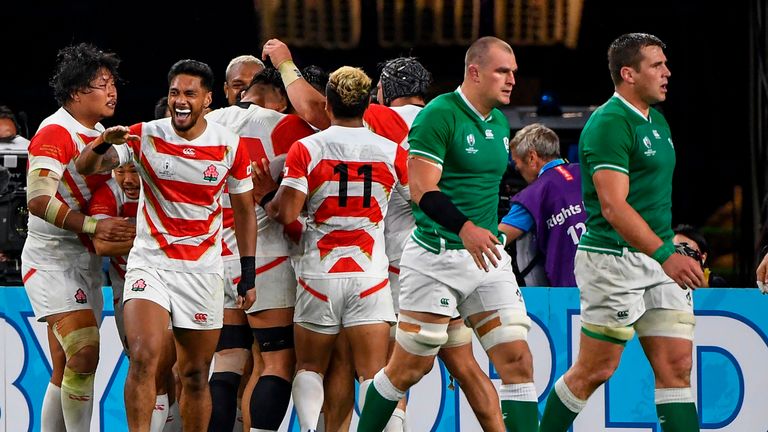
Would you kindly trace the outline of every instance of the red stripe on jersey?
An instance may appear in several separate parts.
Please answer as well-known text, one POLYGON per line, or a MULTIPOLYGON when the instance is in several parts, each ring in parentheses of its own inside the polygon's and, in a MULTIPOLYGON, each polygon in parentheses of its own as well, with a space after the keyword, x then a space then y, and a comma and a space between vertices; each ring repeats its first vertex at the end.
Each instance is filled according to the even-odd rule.
POLYGON ((28 150, 30 156, 43 156, 52 158, 57 160, 65 166, 79 153, 70 133, 67 129, 60 125, 56 124, 50 124, 39 130, 33 137, 30 143, 28 150))
POLYGON ((363 119, 370 129, 375 133, 399 144, 407 137, 409 130, 408 126, 399 114, 393 110, 382 105, 374 104, 370 104, 363 115, 363 119))
POLYGON ((373 223, 377 223, 384 219, 382 213, 377 201, 374 197, 370 197, 370 207, 364 207, 363 205, 365 198, 358 196, 348 196, 344 207, 339 205, 340 199, 336 196, 330 196, 325 198, 314 214, 314 218, 316 223, 320 224, 335 216, 340 217, 363 217, 368 219, 373 223))
POLYGON ((232 279, 232 283, 235 285, 237 285, 240 281, 241 280, 241 276, 239 276, 237 277, 232 279))
MULTIPOLYGON (((184 237, 201 235, 209 232, 211 225, 214 220, 222 211, 221 205, 207 217, 209 218, 202 220, 190 220, 182 218, 177 218, 169 217, 162 209, 160 202, 148 186, 145 190, 145 197, 155 210, 156 214, 169 234, 175 237, 184 237)), ((147 210, 145 206, 144 211, 146 215, 147 210)))
POLYGON ((299 141, 289 151, 286 161, 285 167, 283 172, 284 178, 300 178, 307 177, 307 171, 312 158, 308 150, 304 144, 299 141))
POLYGON ((315 132, 308 123, 295 114, 289 114, 280 120, 273 130, 271 135, 272 145, 275 156, 288 153, 293 143, 315 132))
POLYGON ((90 175, 84 176, 85 181, 87 186, 90 191, 94 191, 111 179, 111 174, 94 174, 90 175))
POLYGON ((369 258, 372 254, 375 240, 364 230, 359 229, 350 231, 342 230, 335 230, 323 236, 317 243, 320 254, 320 258, 323 259, 334 249, 339 247, 356 246, 360 248, 369 258))
POLYGON ((150 141, 154 147, 156 152, 162 154, 188 159, 199 160, 220 161, 224 159, 227 153, 228 149, 226 145, 208 146, 194 146, 187 144, 176 144, 167 142, 156 136, 151 136, 150 141))
POLYGON ((78 205, 80 210, 86 209, 87 202, 69 170, 65 169, 63 173, 62 180, 65 186, 74 200, 76 201, 78 205))
POLYGON ((573 176, 561 165, 559 165, 553 168, 563 176, 566 181, 573 181, 573 176))
POLYGON ((232 208, 223 208, 223 219, 222 223, 224 228, 234 228, 234 212, 232 208))
POLYGON ((313 289, 306 284, 307 283, 300 278, 299 277, 298 281, 301 286, 308 292, 315 297, 321 300, 327 302, 329 298, 325 295, 313 289))
POLYGON ((298 244, 300 241, 304 226, 299 220, 296 220, 284 226, 283 228, 286 235, 290 240, 298 244))
POLYGON ((330 181, 339 181, 341 174, 339 170, 346 165, 347 179, 348 182, 366 182, 365 172, 370 172, 370 178, 371 182, 379 183, 389 193, 396 180, 385 162, 354 162, 326 159, 322 159, 312 170, 307 179, 308 183, 308 189, 311 193, 324 183, 330 181))
MULTIPOLYGON (((186 182, 174 180, 162 179, 155 173, 150 163, 143 153, 141 157, 141 162, 152 182, 160 192, 163 199, 170 202, 190 204, 205 207, 212 204, 217 193, 222 188, 222 184, 226 179, 226 175, 219 175, 218 182, 210 185, 191 184, 186 182)), ((200 171, 201 180, 205 174, 200 171)))
POLYGON ((262 266, 257 268, 255 272, 258 276, 258 274, 264 273, 281 264, 287 260, 289 258, 284 256, 285 257, 279 257, 272 261, 262 266))
POLYGON ((142 211, 150 229, 150 233, 157 242, 160 248, 169 258, 187 261, 197 261, 206 251, 215 246, 216 239, 219 229, 197 246, 191 245, 169 244, 165 238, 158 230, 150 218, 145 206, 142 211))
POLYGON ((248 152, 250 159, 260 164, 262 159, 268 159, 262 142, 259 138, 249 137, 241 137, 240 140, 245 146, 248 152))
POLYGON ((137 216, 138 207, 138 203, 136 202, 127 202, 123 204, 122 214, 119 216, 134 218, 137 216))
POLYGON ((343 257, 338 259, 336 263, 329 269, 329 273, 337 273, 360 272, 365 272, 357 263, 353 258, 349 257, 343 257))
POLYGON ((376 285, 361 292, 360 294, 360 298, 363 298, 372 294, 386 287, 389 281, 388 279, 384 279, 383 281, 376 285))
POLYGON ((31 268, 23 277, 22 282, 25 283, 36 273, 37 269, 33 268, 31 268))
POLYGON ((390 265, 388 267, 388 271, 391 273, 400 275, 400 269, 397 267, 390 265))

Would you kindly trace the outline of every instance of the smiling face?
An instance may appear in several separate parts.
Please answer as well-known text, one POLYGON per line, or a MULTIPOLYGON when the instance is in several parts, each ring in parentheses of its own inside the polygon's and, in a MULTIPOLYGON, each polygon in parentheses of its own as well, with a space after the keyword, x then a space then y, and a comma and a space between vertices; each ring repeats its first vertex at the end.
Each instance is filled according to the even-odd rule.
POLYGON ((117 168, 113 171, 115 179, 118 185, 123 191, 127 197, 134 200, 139 198, 140 186, 140 179, 135 167, 132 163, 130 163, 117 168))
POLYGON ((173 78, 169 86, 168 101, 168 106, 171 112, 172 125, 177 133, 181 136, 187 138, 195 136, 205 128, 205 121, 202 117, 206 108, 210 105, 212 97, 211 91, 205 88, 200 77, 186 74, 179 74, 173 78))
POLYGON ((233 65, 226 78, 227 80, 224 84, 224 91, 228 104, 232 105, 236 103, 238 94, 248 86, 255 74, 264 69, 262 65, 255 63, 239 63, 234 65, 233 65))

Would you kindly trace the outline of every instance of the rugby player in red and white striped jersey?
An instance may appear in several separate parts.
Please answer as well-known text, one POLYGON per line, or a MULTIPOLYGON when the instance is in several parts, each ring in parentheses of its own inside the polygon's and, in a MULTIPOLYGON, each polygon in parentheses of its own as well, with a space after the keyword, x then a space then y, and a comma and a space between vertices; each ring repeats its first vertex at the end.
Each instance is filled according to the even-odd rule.
POLYGON ((222 324, 223 308, 223 263, 221 257, 222 209, 220 199, 224 186, 228 188, 233 209, 242 273, 238 289, 238 304, 249 308, 254 299, 256 221, 252 190, 250 159, 238 136, 217 123, 206 121, 202 112, 211 104, 213 73, 207 64, 193 60, 181 60, 172 66, 168 76, 169 86, 168 103, 172 117, 126 127, 118 126, 108 129, 104 135, 86 148, 76 163, 80 173, 114 167, 113 159, 126 160, 132 156, 143 180, 137 218, 137 236, 129 256, 124 295, 124 314, 131 359, 126 385, 125 402, 130 430, 146 430, 149 426, 155 391, 154 379, 162 343, 162 334, 170 319, 173 324, 182 389, 182 418, 184 431, 202 431, 207 429, 211 411, 211 401, 208 386, 208 372, 222 324))

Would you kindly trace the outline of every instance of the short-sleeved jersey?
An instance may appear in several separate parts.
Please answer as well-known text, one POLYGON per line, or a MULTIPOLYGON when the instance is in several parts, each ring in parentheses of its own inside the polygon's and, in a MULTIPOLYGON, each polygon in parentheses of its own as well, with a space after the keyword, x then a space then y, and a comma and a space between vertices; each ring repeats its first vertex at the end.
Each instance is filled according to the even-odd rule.
MULTIPOLYGON (((288 151, 294 142, 315 132, 310 125, 296 115, 288 115, 253 104, 241 104, 215 110, 206 115, 207 119, 223 125, 239 135, 242 143, 246 146, 251 160, 260 162, 262 158, 268 159, 273 176, 276 180, 283 168, 288 151)), ((290 241, 286 236, 285 230, 296 229, 295 224, 285 227, 270 219, 260 205, 256 205, 258 231, 256 257, 273 257, 288 256, 290 252, 290 241)), ((223 216, 222 255, 226 260, 239 258, 234 228, 234 216, 227 190, 222 197, 223 216)))
MULTIPOLYGON (((94 191, 112 177, 109 172, 85 176, 78 174, 74 164, 76 158, 89 142, 97 138, 104 130, 103 126, 97 123, 93 130, 83 126, 64 109, 62 107, 42 122, 29 147, 29 171, 44 169, 50 170, 61 177, 56 197, 74 211, 85 211, 94 191)), ((36 216, 29 214, 28 235, 23 249, 22 258, 25 263, 36 268, 47 270, 59 270, 71 267, 79 255, 93 250, 89 237, 75 233, 55 226, 36 216)))
MULTIPOLYGON (((457 208, 475 224, 498 235, 498 218, 499 184, 507 166, 509 150, 509 124, 503 113, 494 108, 485 119, 469 102, 458 88, 455 92, 441 95, 431 101, 416 117, 408 137, 410 155, 427 159, 442 165, 442 173, 438 186, 442 192, 448 196, 457 208)), ((416 229, 411 237, 425 249, 438 253, 442 241, 448 249, 463 249, 463 244, 459 236, 428 217, 417 205, 413 204, 412 208, 416 221, 416 229)))
POLYGON ((676 158, 670 130, 668 124, 661 113, 651 107, 648 119, 618 95, 615 95, 593 113, 581 133, 579 144, 579 155, 581 166, 583 198, 588 217, 586 223, 587 231, 581 238, 578 249, 620 255, 624 246, 634 250, 615 230, 603 216, 592 176, 599 170, 613 170, 629 176, 628 204, 633 207, 664 242, 671 242, 673 235, 671 227, 671 198, 673 174, 676 158))
POLYGON ((208 122, 205 131, 192 141, 177 136, 169 118, 131 125, 130 133, 141 137, 140 141, 129 141, 127 145, 115 146, 119 153, 132 153, 138 171, 143 179, 137 214, 137 236, 128 259, 128 268, 156 268, 191 273, 212 273, 223 274, 223 262, 221 256, 222 207, 219 200, 226 184, 231 193, 239 194, 252 190, 250 158, 245 147, 236 134, 215 122, 208 122))
MULTIPOLYGON (((87 214, 99 219, 110 217, 123 217, 128 218, 135 224, 138 205, 138 199, 132 199, 126 196, 126 195, 114 179, 110 179, 95 191, 89 205, 87 214)), ((113 286, 123 287, 124 283, 128 255, 110 257, 109 275, 113 286)))
POLYGON ((383 221, 387 211, 390 195, 394 192, 407 194, 406 152, 401 146, 362 127, 357 128, 333 126, 325 130, 296 142, 288 153, 282 185, 305 193, 307 214, 306 229, 302 237, 303 253, 296 272, 304 278, 325 279, 355 277, 386 278, 388 274, 388 259, 385 252, 383 221))
POLYGON ((406 123, 403 118, 399 115, 391 108, 377 104, 370 104, 364 113, 363 118, 364 126, 378 134, 388 139, 397 143, 402 143, 407 137, 409 131, 410 123, 406 123))
MULTIPOLYGON (((385 226, 386 252, 390 262, 399 260, 401 256, 407 239, 415 227, 415 220, 411 209, 410 200, 397 193, 391 196, 387 213, 384 220, 385 226)), ((408 151, 407 131, 411 126, 417 114, 423 108, 415 105, 398 106, 388 108, 397 115, 407 127, 406 132, 401 144, 404 149, 408 151)), ((375 132, 385 137, 394 136, 400 132, 401 122, 387 122, 370 122, 388 128, 384 130, 371 129, 375 132), (394 131, 387 133, 389 129, 394 129, 394 131)), ((370 111, 375 115, 382 111, 370 111)))

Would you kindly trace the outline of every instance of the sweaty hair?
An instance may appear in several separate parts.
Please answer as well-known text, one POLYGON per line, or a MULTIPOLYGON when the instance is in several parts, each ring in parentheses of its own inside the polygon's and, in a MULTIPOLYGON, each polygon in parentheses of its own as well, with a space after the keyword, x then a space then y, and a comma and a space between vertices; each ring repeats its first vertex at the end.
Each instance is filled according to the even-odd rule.
POLYGON ((63 48, 57 53, 57 66, 48 84, 53 88, 55 98, 60 106, 66 105, 76 91, 85 90, 101 68, 107 69, 117 82, 119 78, 117 71, 121 60, 115 53, 105 52, 91 44, 81 43, 63 48))
POLYGON ((292 111, 292 106, 279 71, 273 67, 266 67, 255 74, 247 87, 241 92, 244 94, 257 84, 267 85, 272 87, 278 91, 282 95, 286 102, 286 111, 292 111))
POLYGON ((689 238, 698 244, 700 253, 709 255, 709 247, 708 243, 704 237, 697 229, 690 225, 686 224, 680 224, 673 228, 674 234, 679 234, 689 238))
POLYGON ((560 147, 559 138, 553 130, 539 123, 534 123, 523 128, 517 132, 510 142, 510 147, 518 157, 523 157, 534 149, 542 159, 554 159, 560 156, 560 147))
POLYGON ((333 112, 334 116, 341 118, 352 118, 361 117, 369 105, 371 84, 371 80, 361 69, 348 66, 344 66, 331 73, 326 89, 326 94, 327 100, 333 112))
POLYGON ((264 68, 265 66, 263 62, 255 56, 251 55, 241 55, 232 59, 229 63, 225 71, 225 81, 229 82, 231 70, 237 65, 242 64, 256 64, 264 68))
POLYGON ((468 49, 465 56, 465 73, 470 64, 475 64, 484 65, 489 51, 492 46, 497 46, 511 53, 513 53, 511 46, 506 42, 498 38, 491 36, 488 36, 477 39, 468 49))
POLYGON ((432 76, 416 58, 410 57, 400 57, 386 62, 382 67, 380 79, 382 90, 383 101, 379 101, 388 106, 396 98, 415 96, 425 99, 428 88, 432 81, 432 76))
POLYGON ((639 72, 640 64, 643 58, 641 51, 645 46, 657 46, 665 50, 666 46, 658 37, 649 34, 641 33, 629 33, 621 36, 612 42, 608 50, 608 65, 613 83, 617 85, 622 82, 621 71, 622 67, 630 67, 639 72))
POLYGON ((301 74, 306 81, 316 89, 322 93, 326 87, 329 79, 329 74, 324 70, 318 66, 314 65, 309 65, 302 70, 301 74))
POLYGON ((201 79, 201 86, 210 91, 213 89, 214 77, 212 69, 205 63, 196 60, 184 59, 176 62, 171 68, 168 74, 168 84, 170 85, 175 77, 183 74, 198 77, 201 79))

